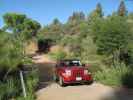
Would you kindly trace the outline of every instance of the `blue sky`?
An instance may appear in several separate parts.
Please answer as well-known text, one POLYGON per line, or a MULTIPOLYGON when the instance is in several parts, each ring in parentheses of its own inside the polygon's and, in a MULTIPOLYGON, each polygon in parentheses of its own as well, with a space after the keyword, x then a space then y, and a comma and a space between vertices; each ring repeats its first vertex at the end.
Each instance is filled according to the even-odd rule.
MULTIPOLYGON (((95 9, 97 3, 99 2, 101 3, 103 8, 104 14, 105 15, 111 14, 113 11, 117 11, 118 5, 119 7, 120 0, 0 0, 0 27, 4 26, 3 25, 3 21, 2 16, 7 12, 14 12, 23 13, 27 15, 29 17, 33 19, 38 21, 39 22, 43 25, 45 25, 51 23, 54 18, 58 18, 61 22, 65 22, 72 13, 72 12, 77 11, 82 11, 87 15, 94 9, 95 9)), ((125 3, 127 8, 129 12, 133 12, 133 0, 125 0, 125 3)))

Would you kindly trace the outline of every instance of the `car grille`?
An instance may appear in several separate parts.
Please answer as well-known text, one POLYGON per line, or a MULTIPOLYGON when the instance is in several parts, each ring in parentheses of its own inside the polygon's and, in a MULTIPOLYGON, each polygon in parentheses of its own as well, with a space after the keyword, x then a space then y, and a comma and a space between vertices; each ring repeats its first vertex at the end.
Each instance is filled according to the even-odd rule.
POLYGON ((73 72, 73 76, 77 77, 81 77, 82 75, 82 71, 75 71, 77 72, 73 72))
POLYGON ((79 77, 81 76, 81 73, 79 72, 77 72, 76 76, 79 77))

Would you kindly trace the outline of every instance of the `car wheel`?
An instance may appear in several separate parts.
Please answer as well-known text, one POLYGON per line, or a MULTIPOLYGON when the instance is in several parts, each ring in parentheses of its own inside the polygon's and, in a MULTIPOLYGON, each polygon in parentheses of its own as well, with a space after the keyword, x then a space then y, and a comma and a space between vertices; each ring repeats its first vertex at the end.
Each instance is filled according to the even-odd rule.
POLYGON ((53 77, 53 81, 57 82, 58 80, 56 74, 54 74, 53 77))
POLYGON ((59 85, 63 87, 64 86, 66 85, 64 83, 62 77, 59 77, 59 85))
POLYGON ((92 80, 88 82, 87 81, 87 85, 91 85, 93 82, 93 80, 92 80))

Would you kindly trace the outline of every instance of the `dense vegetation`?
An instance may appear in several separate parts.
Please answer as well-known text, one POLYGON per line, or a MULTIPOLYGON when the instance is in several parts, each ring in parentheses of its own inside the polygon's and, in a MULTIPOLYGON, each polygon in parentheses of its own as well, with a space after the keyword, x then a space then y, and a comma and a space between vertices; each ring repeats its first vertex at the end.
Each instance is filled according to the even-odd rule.
MULTIPOLYGON (((124 2, 122 1, 117 11, 112 13, 111 15, 105 16, 103 12, 102 7, 98 2, 96 9, 86 16, 83 12, 74 12, 68 19, 67 23, 61 23, 56 17, 51 24, 47 25, 42 28, 39 23, 29 18, 25 14, 10 13, 6 13, 3 17, 4 21, 4 25, 0 32, 0 57, 3 59, 0 59, 0 100, 6 100, 10 98, 16 98, 19 100, 24 99, 21 94, 22 90, 20 86, 19 71, 22 70, 20 66, 27 64, 32 64, 31 60, 28 57, 25 52, 25 48, 32 39, 34 38, 40 41, 51 40, 53 45, 58 45, 62 48, 54 52, 47 53, 52 57, 57 60, 64 58, 76 58, 80 59, 83 63, 87 63, 91 65, 90 69, 93 73, 96 81, 101 82, 105 84, 119 86, 123 85, 129 87, 133 87, 133 44, 132 46, 133 40, 133 13, 128 13, 125 6, 124 2)), ((38 80, 35 68, 27 74, 29 75, 25 75, 25 79, 28 93, 26 100, 34 100, 34 92, 35 86, 38 80)))
MULTIPOLYGON (((21 71, 24 67, 24 65, 30 65, 30 67, 32 63, 28 56, 26 55, 25 51, 25 47, 29 40, 33 39, 32 38, 39 29, 40 28, 40 24, 37 22, 33 20, 26 17, 26 15, 14 13, 7 13, 3 16, 5 24, 1 30, 0 31, 0 47, 1 45, 0 52, 0 58, 1 56, 0 63, 0 99, 3 100, 7 100, 11 98, 13 98, 24 99, 22 95, 22 89, 20 81, 20 75, 19 77, 20 69, 21 71), (7 32, 8 31, 10 32, 7 32)), ((24 75, 26 80, 25 81, 26 86, 27 96, 26 100, 33 100, 34 98, 33 92, 38 79, 37 80, 36 69, 32 70, 33 67, 32 67, 30 72, 29 73, 24 75)))

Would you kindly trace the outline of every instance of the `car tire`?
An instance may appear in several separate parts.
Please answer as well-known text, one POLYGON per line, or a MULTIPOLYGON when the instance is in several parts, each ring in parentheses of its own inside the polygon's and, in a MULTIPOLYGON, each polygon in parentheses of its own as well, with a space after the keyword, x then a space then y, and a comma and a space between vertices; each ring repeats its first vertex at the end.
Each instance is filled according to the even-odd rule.
POLYGON ((59 85, 63 87, 65 86, 65 82, 64 84, 62 77, 59 77, 59 85))
POLYGON ((87 81, 87 85, 89 85, 93 84, 93 80, 92 80, 88 82, 87 81))
POLYGON ((53 76, 53 81, 56 82, 58 81, 57 76, 55 73, 53 76))

